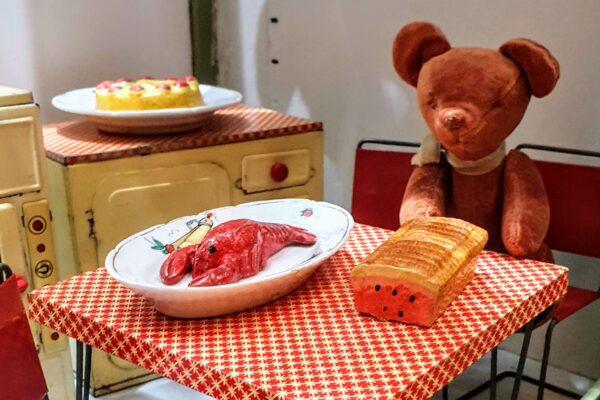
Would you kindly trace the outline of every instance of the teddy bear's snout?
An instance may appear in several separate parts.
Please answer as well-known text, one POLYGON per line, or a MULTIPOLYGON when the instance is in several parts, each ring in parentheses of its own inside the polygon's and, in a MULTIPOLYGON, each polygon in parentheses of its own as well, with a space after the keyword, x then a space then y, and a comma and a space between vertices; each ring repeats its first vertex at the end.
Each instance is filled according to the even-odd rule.
POLYGON ((467 116, 465 112, 461 110, 453 108, 455 109, 449 109, 443 112, 441 116, 441 122, 445 128, 451 131, 458 131, 466 125, 467 121, 467 116))

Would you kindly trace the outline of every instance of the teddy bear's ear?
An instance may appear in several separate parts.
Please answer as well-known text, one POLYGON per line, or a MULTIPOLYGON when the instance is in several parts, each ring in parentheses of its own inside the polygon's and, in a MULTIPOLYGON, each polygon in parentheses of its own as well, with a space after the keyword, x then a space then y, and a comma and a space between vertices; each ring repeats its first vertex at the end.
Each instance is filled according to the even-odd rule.
POLYGON ((559 64, 549 51, 543 46, 529 39, 514 39, 506 42, 499 48, 500 52, 520 66, 524 71, 527 77, 532 94, 537 97, 543 97, 549 94, 555 86, 560 75, 559 64))
POLYGON ((396 71, 401 78, 409 84, 416 87, 418 79, 419 72, 423 64, 433 57, 442 54, 450 49, 450 44, 442 32, 435 26, 426 22, 412 22, 401 29, 397 34, 393 44, 393 64, 396 71))

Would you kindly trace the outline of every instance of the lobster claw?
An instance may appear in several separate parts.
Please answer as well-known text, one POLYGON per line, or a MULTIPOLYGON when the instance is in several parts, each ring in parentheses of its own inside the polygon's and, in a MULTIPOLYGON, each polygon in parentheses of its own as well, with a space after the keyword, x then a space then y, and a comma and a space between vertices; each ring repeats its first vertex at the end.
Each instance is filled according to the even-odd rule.
POLYGON ((167 285, 171 285, 179 282, 185 275, 188 272, 192 269, 192 261, 196 251, 197 247, 196 245, 192 245, 177 250, 171 253, 163 263, 160 272, 161 281, 167 285))

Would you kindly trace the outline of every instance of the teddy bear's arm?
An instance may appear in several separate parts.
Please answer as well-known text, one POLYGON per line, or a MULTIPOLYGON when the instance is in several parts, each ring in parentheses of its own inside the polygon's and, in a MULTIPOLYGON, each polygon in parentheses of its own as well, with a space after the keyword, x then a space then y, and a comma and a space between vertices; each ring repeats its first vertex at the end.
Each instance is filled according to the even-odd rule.
POLYGON ((448 168, 445 164, 429 164, 419 167, 415 167, 408 181, 400 210, 400 225, 419 216, 445 216, 448 168))
POLYGON ((512 255, 520 257, 528 257, 540 249, 548 229, 550 217, 550 209, 542 178, 539 171, 532 160, 525 154, 517 150, 511 150, 505 159, 504 178, 504 195, 502 223, 502 240, 507 251, 512 255))

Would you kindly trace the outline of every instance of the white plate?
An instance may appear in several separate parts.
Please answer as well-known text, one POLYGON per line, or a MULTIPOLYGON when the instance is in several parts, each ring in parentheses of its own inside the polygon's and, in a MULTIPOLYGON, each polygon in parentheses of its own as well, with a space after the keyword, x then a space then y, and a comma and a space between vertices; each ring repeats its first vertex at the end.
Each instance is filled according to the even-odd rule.
POLYGON ((352 216, 345 210, 333 204, 301 199, 283 199, 242 204, 238 206, 213 209, 194 216, 178 218, 166 224, 152 227, 124 240, 108 254, 105 264, 108 271, 116 280, 152 302, 157 310, 169 316, 189 318, 217 316, 240 311, 269 302, 297 288, 316 271, 317 267, 335 253, 346 241, 353 225, 352 216), (189 232, 192 227, 209 212, 213 214, 212 219, 215 225, 234 219, 247 218, 263 222, 283 223, 307 229, 317 236, 317 243, 311 246, 287 246, 271 257, 262 271, 255 275, 231 284, 207 287, 187 287, 191 279, 190 273, 180 283, 170 286, 163 284, 160 279, 160 268, 167 255, 161 251, 161 245, 174 242, 189 232))
POLYGON ((199 85, 204 101, 204 105, 195 107, 133 111, 115 111, 97 110, 95 104, 95 88, 86 88, 74 90, 55 96, 52 100, 53 106, 63 111, 82 115, 92 122, 100 129, 108 132, 119 133, 147 134, 164 133, 173 133, 191 129, 196 126, 206 117, 216 110, 240 103, 243 95, 236 91, 219 87, 207 85, 199 85))

